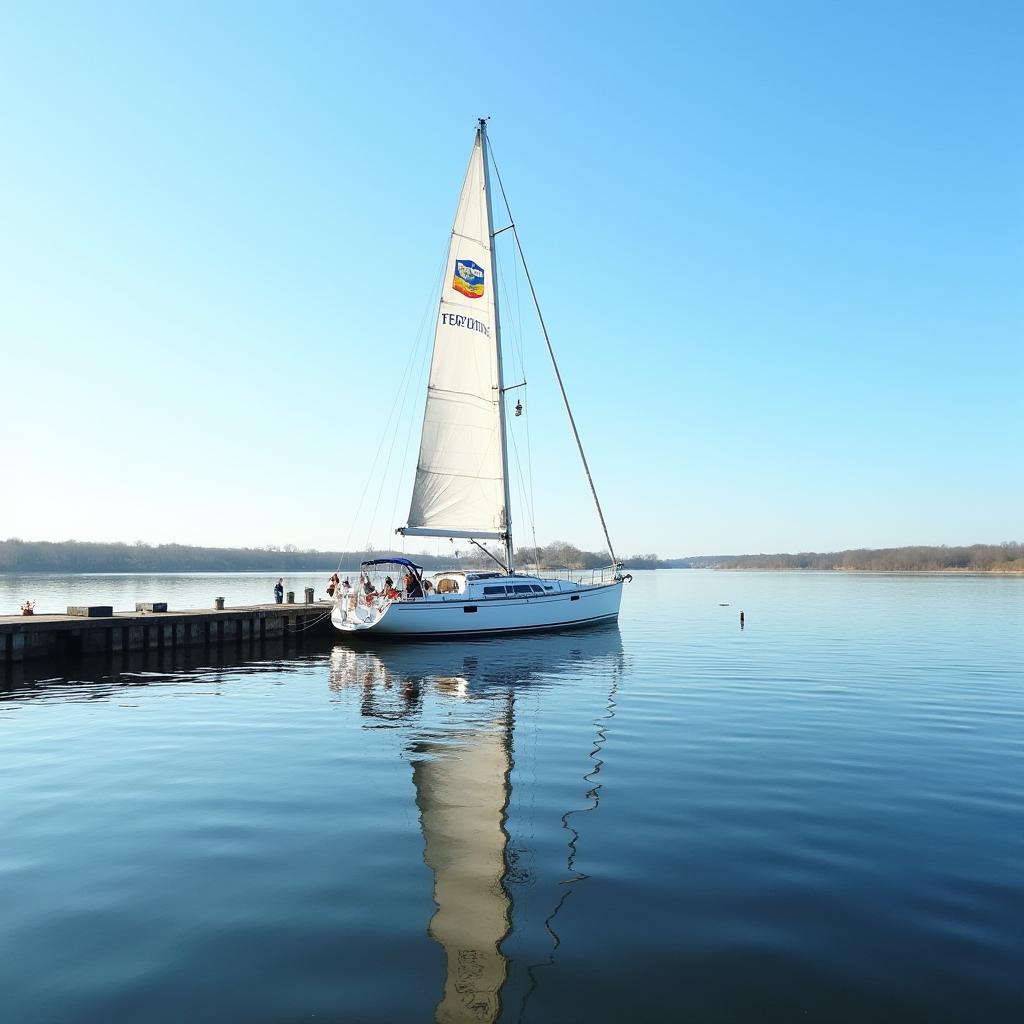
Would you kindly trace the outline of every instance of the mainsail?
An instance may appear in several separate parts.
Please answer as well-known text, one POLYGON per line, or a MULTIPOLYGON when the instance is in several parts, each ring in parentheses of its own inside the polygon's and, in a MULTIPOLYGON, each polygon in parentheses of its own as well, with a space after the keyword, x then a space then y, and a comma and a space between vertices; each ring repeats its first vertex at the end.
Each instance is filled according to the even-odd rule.
POLYGON ((502 413, 500 343, 483 127, 477 134, 454 222, 438 314, 417 469, 407 526, 399 533, 424 536, 459 536, 486 539, 505 538, 508 531, 507 494, 502 413))

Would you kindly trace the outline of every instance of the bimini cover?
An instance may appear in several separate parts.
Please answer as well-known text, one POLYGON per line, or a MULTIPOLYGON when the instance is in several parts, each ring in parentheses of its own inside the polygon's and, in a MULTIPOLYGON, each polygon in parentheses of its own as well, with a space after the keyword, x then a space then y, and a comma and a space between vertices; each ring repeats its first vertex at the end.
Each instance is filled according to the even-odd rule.
POLYGON ((407 566, 421 571, 423 567, 403 557, 393 557, 391 558, 382 558, 364 561, 360 563, 361 567, 389 564, 395 564, 407 566))
POLYGON ((495 297, 482 138, 478 132, 455 218, 436 327, 418 462, 407 527, 434 530, 443 536, 444 530, 502 532, 506 525, 500 434, 501 402, 497 356, 495 297))

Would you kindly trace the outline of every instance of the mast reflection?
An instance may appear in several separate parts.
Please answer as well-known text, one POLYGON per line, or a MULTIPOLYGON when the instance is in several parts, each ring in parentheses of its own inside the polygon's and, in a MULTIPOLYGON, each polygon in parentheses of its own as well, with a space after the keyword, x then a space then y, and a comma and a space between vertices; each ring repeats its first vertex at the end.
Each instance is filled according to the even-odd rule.
MULTIPOLYGON (((434 1010, 437 1024, 499 1021, 507 998, 514 964, 506 951, 516 918, 514 893, 522 892, 510 832, 518 824, 509 818, 515 750, 515 704, 534 685, 572 685, 573 677, 607 663, 609 684, 614 688, 622 663, 622 642, 617 628, 576 633, 453 644, 427 644, 355 649, 337 646, 331 656, 330 685, 337 690, 360 689, 360 713, 378 721, 413 727, 408 752, 424 844, 424 860, 434 874, 433 897, 437 909, 428 925, 428 936, 444 950, 446 968, 443 995, 434 1010), (426 694, 478 704, 478 724, 451 730, 419 726, 426 694)), ((564 876, 556 880, 544 926, 551 937, 550 922, 567 896, 564 876)), ((520 1010, 536 983, 535 964, 521 964, 522 991, 515 1000, 520 1010)), ((572 868, 578 835, 568 822, 569 809, 560 821, 570 834, 565 844, 567 866, 572 868)), ((596 803, 597 785, 585 795, 596 803)), ((543 959, 552 963, 553 949, 543 959)), ((516 773, 522 787, 525 773, 516 773)), ((595 760, 592 775, 601 763, 595 760)))

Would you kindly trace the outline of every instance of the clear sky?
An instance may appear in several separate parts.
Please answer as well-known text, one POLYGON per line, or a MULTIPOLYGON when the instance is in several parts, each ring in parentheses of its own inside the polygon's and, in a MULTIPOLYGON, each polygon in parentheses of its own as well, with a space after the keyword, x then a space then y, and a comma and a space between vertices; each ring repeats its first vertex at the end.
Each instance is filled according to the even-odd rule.
MULTIPOLYGON (((423 333, 478 115, 489 115, 492 142, 618 551, 663 555, 1007 541, 1024 537, 1024 8, 1013 2, 757 2, 405 4, 8 2, 0 6, 0 387, 3 416, 0 537, 316 547, 390 543, 390 527, 404 523, 421 406, 423 333), (414 380, 372 475, 376 452, 411 356, 414 380)), ((507 264, 508 316, 521 305, 528 416, 511 424, 522 455, 529 421, 537 538, 598 547, 600 535, 535 328, 529 327, 522 281, 507 264)))

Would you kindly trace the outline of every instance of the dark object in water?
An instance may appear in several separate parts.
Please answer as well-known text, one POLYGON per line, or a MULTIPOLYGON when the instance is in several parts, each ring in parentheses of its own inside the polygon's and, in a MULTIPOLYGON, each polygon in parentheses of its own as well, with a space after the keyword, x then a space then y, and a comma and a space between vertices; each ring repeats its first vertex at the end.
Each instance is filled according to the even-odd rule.
POLYGON ((720 603, 719 606, 722 607, 727 607, 730 605, 727 603, 720 603))
POLYGON ((741 629, 745 628, 744 627, 744 614, 742 610, 740 613, 740 621, 741 629))

